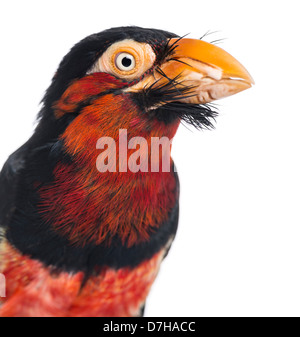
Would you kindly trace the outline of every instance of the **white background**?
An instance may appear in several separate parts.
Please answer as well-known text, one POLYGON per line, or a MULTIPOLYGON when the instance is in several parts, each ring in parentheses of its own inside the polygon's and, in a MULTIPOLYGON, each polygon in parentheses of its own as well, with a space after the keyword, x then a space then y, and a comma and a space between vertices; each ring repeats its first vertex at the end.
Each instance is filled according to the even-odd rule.
POLYGON ((135 25, 165 29, 181 35, 191 33, 190 37, 198 38, 209 30, 218 32, 207 37, 207 41, 226 37, 221 46, 245 65, 256 81, 256 85, 247 91, 218 102, 220 113, 215 130, 200 132, 181 126, 174 140, 173 155, 177 165, 181 182, 181 205, 179 230, 174 244, 153 287, 147 303, 146 316, 300 316, 300 218, 299 214, 300 174, 299 146, 300 142, 299 31, 299 1, 235 1, 231 0, 163 1, 89 1, 32 1, 2 1, 0 19, 1 48, 0 113, 0 164, 31 135, 41 99, 59 62, 73 44, 88 35, 114 26, 135 25))

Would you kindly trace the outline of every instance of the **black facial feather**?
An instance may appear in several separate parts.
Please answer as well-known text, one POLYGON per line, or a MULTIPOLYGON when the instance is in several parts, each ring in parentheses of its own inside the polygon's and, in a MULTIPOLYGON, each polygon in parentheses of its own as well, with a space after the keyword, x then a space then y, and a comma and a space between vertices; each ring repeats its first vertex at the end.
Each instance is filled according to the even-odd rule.
POLYGON ((195 104, 180 102, 180 100, 194 96, 193 91, 194 87, 183 85, 180 79, 180 73, 173 79, 166 76, 164 72, 158 67, 157 71, 168 81, 160 85, 160 80, 158 80, 141 91, 133 95, 134 99, 142 109, 146 109, 146 112, 150 118, 155 118, 167 124, 171 123, 177 119, 198 129, 210 129, 214 128, 213 122, 218 114, 215 107, 211 104, 195 104))
POLYGON ((139 92, 132 94, 139 103, 141 107, 146 109, 147 112, 151 111, 151 109, 155 109, 156 106, 160 106, 164 104, 170 103, 172 101, 193 96, 192 92, 193 86, 178 86, 181 85, 180 79, 179 75, 173 79, 167 78, 168 82, 160 84, 161 80, 156 81, 150 85, 145 87, 139 92))
POLYGON ((218 114, 218 112, 212 109, 210 105, 206 104, 204 105, 190 104, 179 102, 171 102, 159 108, 155 112, 157 118, 162 120, 167 118, 167 115, 177 116, 182 122, 193 126, 198 129, 213 129, 214 127, 213 121, 214 121, 218 114))
POLYGON ((178 46, 177 43, 187 35, 183 35, 185 36, 179 37, 174 41, 175 42, 170 43, 170 40, 166 40, 164 44, 162 46, 159 51, 159 53, 157 53, 156 64, 160 65, 160 64, 168 59, 169 61, 177 46, 178 46))

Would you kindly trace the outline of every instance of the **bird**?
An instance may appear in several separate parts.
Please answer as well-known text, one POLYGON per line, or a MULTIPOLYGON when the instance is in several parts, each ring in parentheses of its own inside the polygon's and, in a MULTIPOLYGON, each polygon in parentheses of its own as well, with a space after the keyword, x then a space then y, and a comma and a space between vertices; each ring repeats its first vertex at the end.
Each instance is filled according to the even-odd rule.
POLYGON ((251 87, 255 82, 245 67, 227 52, 214 44, 161 30, 134 26, 108 28, 84 38, 73 46, 61 61, 43 98, 33 134, 26 143, 9 156, 0 173, 0 273, 5 276, 6 297, 0 297, 0 317, 143 317, 148 295, 163 262, 169 252, 178 227, 180 189, 176 167, 171 157, 172 140, 180 124, 185 123, 199 129, 211 129, 218 113, 211 102, 235 94, 251 87), (159 140, 156 151, 151 150, 152 140, 159 140), (162 139, 170 140, 165 147, 162 139))

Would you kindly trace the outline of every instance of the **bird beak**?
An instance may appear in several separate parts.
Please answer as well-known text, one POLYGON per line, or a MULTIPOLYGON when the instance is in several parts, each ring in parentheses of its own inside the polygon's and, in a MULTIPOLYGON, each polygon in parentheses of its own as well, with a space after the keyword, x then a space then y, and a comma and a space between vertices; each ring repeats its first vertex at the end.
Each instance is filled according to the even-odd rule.
POLYGON ((201 40, 191 39, 178 39, 170 39, 168 45, 174 50, 167 60, 157 68, 153 75, 146 78, 140 84, 144 86, 155 85, 162 85, 168 80, 172 79, 178 90, 183 89, 187 87, 191 88, 188 94, 180 100, 187 103, 200 104, 206 103, 235 94, 251 87, 254 81, 249 73, 242 64, 237 61, 234 57, 222 49, 214 45, 201 40))

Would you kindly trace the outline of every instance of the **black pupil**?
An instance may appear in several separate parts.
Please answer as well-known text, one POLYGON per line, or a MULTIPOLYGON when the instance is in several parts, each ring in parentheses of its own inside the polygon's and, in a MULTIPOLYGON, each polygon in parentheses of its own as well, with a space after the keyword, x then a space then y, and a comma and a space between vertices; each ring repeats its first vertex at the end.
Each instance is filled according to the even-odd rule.
POLYGON ((132 60, 129 58, 125 56, 124 58, 123 56, 122 62, 121 60, 123 66, 126 67, 130 67, 132 63, 132 60))

